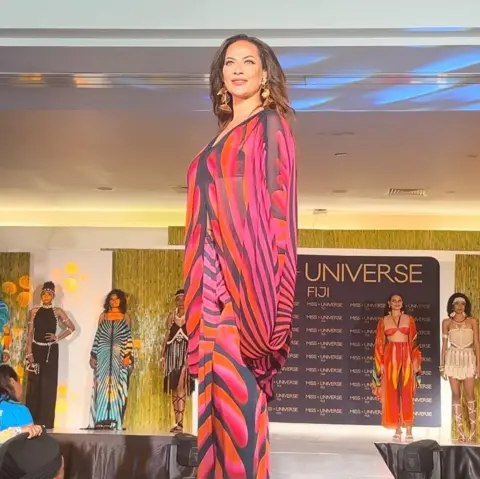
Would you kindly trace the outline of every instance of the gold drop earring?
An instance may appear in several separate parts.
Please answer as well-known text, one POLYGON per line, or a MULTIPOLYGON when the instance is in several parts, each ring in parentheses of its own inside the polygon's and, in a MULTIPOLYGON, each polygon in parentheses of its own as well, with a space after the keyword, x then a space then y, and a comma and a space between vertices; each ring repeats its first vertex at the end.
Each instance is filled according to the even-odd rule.
POLYGON ((263 100, 263 104, 264 106, 268 106, 272 104, 273 102, 271 95, 270 89, 268 87, 267 81, 265 77, 262 82, 261 87, 262 91, 261 92, 261 96, 263 100))
POLYGON ((227 113, 232 113, 232 109, 229 104, 230 99, 230 95, 224 85, 219 91, 216 96, 220 96, 221 99, 219 107, 220 110, 227 113))

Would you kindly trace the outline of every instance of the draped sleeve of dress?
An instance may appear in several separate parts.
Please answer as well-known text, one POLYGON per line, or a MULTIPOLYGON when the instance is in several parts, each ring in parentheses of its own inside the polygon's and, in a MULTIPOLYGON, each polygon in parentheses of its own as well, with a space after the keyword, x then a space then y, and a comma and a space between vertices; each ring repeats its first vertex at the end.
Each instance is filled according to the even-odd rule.
POLYGON ((184 269, 187 330, 189 337, 188 364, 192 375, 197 376, 199 359, 200 325, 202 310, 203 247, 207 226, 207 217, 211 227, 227 290, 232 299, 240 341, 241 354, 269 399, 273 397, 273 378, 285 363, 290 347, 296 275, 297 235, 297 184, 294 143, 292 133, 286 120, 274 110, 264 110, 236 127, 218 142, 213 141, 195 158, 188 172, 188 190, 184 269), (199 181, 199 172, 202 165, 209 179, 199 181))

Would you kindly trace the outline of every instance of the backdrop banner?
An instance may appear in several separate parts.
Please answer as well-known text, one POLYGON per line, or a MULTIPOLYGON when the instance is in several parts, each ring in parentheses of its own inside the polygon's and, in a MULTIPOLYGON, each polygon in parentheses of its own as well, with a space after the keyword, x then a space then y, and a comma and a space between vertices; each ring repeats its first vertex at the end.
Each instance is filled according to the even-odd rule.
POLYGON ((350 425, 380 425, 380 405, 370 390, 376 325, 384 310, 386 301, 390 294, 398 293, 404 298, 406 312, 415 318, 423 361, 422 385, 417 391, 415 402, 416 427, 437 427, 441 425, 440 402, 440 378, 438 371, 440 356, 440 327, 439 298, 440 266, 435 258, 428 257, 384 256, 337 256, 299 255, 298 260, 292 348, 287 364, 276 380, 276 399, 270 404, 270 418, 272 422, 341 424, 350 425))

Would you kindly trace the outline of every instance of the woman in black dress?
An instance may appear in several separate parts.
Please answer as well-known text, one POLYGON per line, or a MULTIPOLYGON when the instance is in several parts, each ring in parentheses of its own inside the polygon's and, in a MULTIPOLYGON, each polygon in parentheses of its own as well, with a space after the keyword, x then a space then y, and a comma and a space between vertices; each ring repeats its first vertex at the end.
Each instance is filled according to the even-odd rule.
POLYGON ((75 331, 75 326, 62 309, 54 306, 53 302, 55 295, 55 286, 51 281, 44 283, 41 294, 41 306, 31 310, 28 326, 27 345, 27 371, 29 371, 26 404, 32 414, 35 424, 43 425, 48 429, 53 429, 55 418, 55 410, 57 394, 59 353, 58 343, 75 331), (57 336, 57 329, 62 330, 57 336))
POLYGON ((188 346, 188 337, 186 333, 184 302, 184 290, 178 290, 175 295, 176 307, 174 311, 170 313, 161 358, 161 362, 164 368, 164 393, 172 393, 172 400, 176 424, 169 432, 176 433, 183 431, 183 418, 186 402, 186 397, 190 395, 194 387, 194 383, 188 372, 186 365, 186 358, 188 346))

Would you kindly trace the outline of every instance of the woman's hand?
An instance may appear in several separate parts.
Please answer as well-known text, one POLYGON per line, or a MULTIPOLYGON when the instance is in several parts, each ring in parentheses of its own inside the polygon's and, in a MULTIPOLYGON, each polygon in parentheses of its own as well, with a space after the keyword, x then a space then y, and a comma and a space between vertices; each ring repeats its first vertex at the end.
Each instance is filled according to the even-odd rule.
POLYGON ((28 439, 30 439, 39 436, 43 433, 43 430, 41 426, 37 425, 29 425, 27 426, 23 426, 21 429, 22 433, 28 433, 28 439))
POLYGON ((89 362, 90 366, 92 369, 96 369, 97 364, 97 360, 95 358, 91 357, 89 362))
POLYGON ((8 363, 9 359, 10 359, 10 355, 9 352, 5 351, 2 354, 2 363, 8 363))
POLYGON ((52 343, 57 341, 57 337, 56 335, 51 333, 47 333, 45 336, 45 339, 47 343, 52 343))

